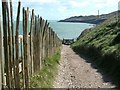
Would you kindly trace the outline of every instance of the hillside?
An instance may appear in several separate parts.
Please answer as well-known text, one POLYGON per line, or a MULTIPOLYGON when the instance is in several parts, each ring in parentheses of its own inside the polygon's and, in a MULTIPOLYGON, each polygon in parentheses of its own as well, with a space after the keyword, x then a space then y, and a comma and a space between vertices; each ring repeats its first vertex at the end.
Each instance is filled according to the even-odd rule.
POLYGON ((62 20, 58 21, 61 22, 76 22, 85 23, 98 24, 113 16, 117 14, 117 11, 107 14, 103 14, 98 16, 98 15, 82 16, 75 16, 62 20))
POLYGON ((79 54, 83 54, 89 57, 92 57, 92 62, 100 68, 112 78, 113 83, 118 84, 116 85, 120 86, 120 55, 120 27, 117 26, 120 26, 120 21, 118 24, 118 17, 114 16, 110 18, 109 19, 93 28, 89 29, 88 29, 82 33, 81 34, 76 42, 71 46, 75 52, 77 52, 79 54))

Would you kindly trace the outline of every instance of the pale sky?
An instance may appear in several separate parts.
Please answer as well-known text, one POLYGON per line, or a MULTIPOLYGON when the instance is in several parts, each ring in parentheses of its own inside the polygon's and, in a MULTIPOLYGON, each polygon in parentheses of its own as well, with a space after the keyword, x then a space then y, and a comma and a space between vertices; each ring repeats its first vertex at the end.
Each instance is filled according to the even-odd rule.
MULTIPOLYGON (((72 16, 87 15, 97 15, 98 9, 100 12, 100 14, 111 13, 109 12, 117 11, 118 9, 118 3, 120 0, 21 0, 22 4, 21 2, 22 7, 29 7, 31 9, 29 10, 34 9, 35 9, 36 16, 38 14, 44 18, 44 19, 51 20, 58 20, 67 18, 72 16)), ((14 13, 14 17, 16 17, 17 11, 17 1, 19 0, 13 0, 14 13)), ((0 4, 0 13, 1 11, 1 7, 2 5, 0 1, 1 6, 0 4)), ((22 14, 22 8, 21 9, 21 16, 22 14)), ((21 19, 22 21, 22 18, 21 19)))

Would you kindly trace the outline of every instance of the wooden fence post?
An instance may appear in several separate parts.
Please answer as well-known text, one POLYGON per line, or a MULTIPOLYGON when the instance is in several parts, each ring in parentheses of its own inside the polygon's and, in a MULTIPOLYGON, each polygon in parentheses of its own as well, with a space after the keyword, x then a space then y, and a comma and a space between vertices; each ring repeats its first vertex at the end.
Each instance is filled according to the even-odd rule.
POLYGON ((37 59, 36 58, 37 48, 36 41, 37 43, 36 37, 36 33, 37 29, 36 31, 37 27, 37 17, 35 15, 35 24, 33 33, 34 37, 33 38, 33 62, 34 66, 33 64, 34 68, 34 72, 38 71, 37 70, 37 59))
POLYGON ((50 27, 48 27, 48 57, 50 57, 50 27))
POLYGON ((12 8, 12 0, 10 0, 10 14, 11 14, 11 31, 12 31, 12 53, 11 54, 12 56, 13 77, 12 78, 13 78, 12 83, 13 83, 13 87, 15 86, 15 79, 14 79, 15 78, 15 63, 14 63, 15 62, 15 59, 14 59, 14 23, 13 22, 14 20, 13 20, 13 8, 12 8), (14 77, 14 78, 13 77, 14 77))
POLYGON ((37 34, 38 44, 38 55, 37 53, 38 57, 37 55, 38 59, 38 66, 39 64, 38 69, 39 71, 41 68, 41 45, 40 47, 41 43, 41 19, 39 18, 39 14, 38 16, 38 25, 36 26, 38 26, 37 30, 37 34))
POLYGON ((0 17, 0 90, 3 88, 3 84, 4 72, 3 71, 4 67, 3 66, 2 67, 3 63, 2 50, 3 45, 2 42, 2 32, 1 23, 2 25, 1 20, 1 14, 0 17))
MULTIPOLYGON (((23 52, 24 54, 24 40, 25 36, 24 38, 25 34, 24 36, 25 30, 25 10, 23 6, 23 23, 22 21, 23 25, 23 52)), ((22 66, 22 76, 23 82, 22 80, 23 86, 24 89, 25 87, 25 77, 24 64, 24 56, 23 54, 22 66)))
POLYGON ((44 62, 43 59, 44 61, 43 57, 44 59, 44 55, 43 52, 44 54, 43 49, 43 37, 44 25, 44 21, 41 16, 41 60, 42 66, 44 62))
POLYGON ((49 43, 50 47, 48 48, 50 48, 49 53, 50 56, 52 56, 52 43, 51 32, 52 32, 50 27, 49 34, 49 43))
POLYGON ((16 76, 15 81, 15 88, 20 88, 20 84, 19 71, 19 37, 18 39, 19 31, 19 26, 20 12, 20 8, 21 4, 19 0, 18 5, 18 10, 17 14, 16 27, 16 35, 15 39, 16 47, 16 58, 15 63, 16 67, 15 70, 16 68, 16 73, 15 78, 16 76))
POLYGON ((51 30, 51 40, 52 52, 52 56, 54 52, 53 47, 54 49, 54 39, 53 30, 51 30))
POLYGON ((30 68, 31 70, 30 65, 30 38, 28 34, 29 28, 29 7, 27 7, 27 44, 28 42, 27 47, 27 54, 28 60, 27 58, 28 62, 27 60, 28 66, 28 83, 30 80, 29 81, 30 72, 30 68))
POLYGON ((55 52, 56 54, 57 44, 57 34, 55 32, 54 36, 55 34, 55 52))
POLYGON ((43 59, 42 57, 43 61, 42 59, 44 65, 45 52, 45 45, 44 36, 47 23, 47 20, 44 25, 44 27, 42 33, 42 51, 43 57, 42 55, 43 59))
POLYGON ((50 53, 51 51, 50 56, 52 56, 52 29, 50 27, 50 53))
POLYGON ((2 37, 1 28, 1 20, 0 22, 0 44, 1 42, 0 47, 0 90, 2 89, 2 77, 3 79, 2 74, 2 64, 1 66, 2 62, 2 44, 1 46, 2 42, 2 38, 1 35, 2 37))
POLYGON ((40 16, 39 20, 39 24, 40 26, 39 31, 40 35, 39 33, 40 42, 40 46, 39 44, 40 50, 40 70, 42 67, 42 18, 40 16))
POLYGON ((43 61, 44 63, 44 59, 46 58, 46 41, 47 33, 46 35, 49 24, 47 21, 48 20, 46 20, 43 31, 42 36, 43 38, 42 42, 43 40, 42 44, 43 42, 43 61))
POLYGON ((38 47, 36 49, 36 63, 37 67, 36 65, 37 68, 36 69, 37 71, 40 70, 40 29, 39 16, 37 17, 36 26, 37 24, 36 29, 36 45, 34 46, 38 47))
POLYGON ((24 67, 25 81, 25 88, 28 89, 29 88, 29 84, 28 71, 28 13, 25 9, 25 24, 24 22, 25 25, 23 33, 24 31, 24 36, 23 34, 24 38, 23 36, 24 49, 24 67))
POLYGON ((48 52, 49 50, 49 27, 47 27, 46 34, 46 58, 50 57, 49 56, 48 52))
POLYGON ((34 10, 32 10, 31 25, 30 28, 30 51, 31 63, 31 75, 33 75, 34 71, 33 66, 34 68, 33 63, 33 35, 34 23, 34 10))
POLYGON ((10 84, 9 88, 12 88, 13 85, 12 80, 12 57, 10 56, 12 56, 11 52, 12 54, 11 47, 11 36, 10 23, 10 19, 9 15, 10 17, 9 12, 8 1, 7 3, 7 19, 8 25, 7 23, 8 27, 7 25, 8 29, 8 49, 9 53, 8 51, 9 55, 8 53, 9 59, 8 64, 9 70, 8 68, 9 74, 9 86, 10 84))
POLYGON ((23 76, 24 78, 23 74, 23 70, 24 72, 23 67, 23 57, 24 59, 23 54, 23 38, 18 39, 20 40, 20 44, 21 44, 20 48, 21 52, 21 58, 20 58, 22 63, 21 63, 22 75, 22 83, 21 81, 23 88, 24 86, 24 84, 23 81, 24 83, 23 76))
POLYGON ((7 1, 6 0, 2 0, 2 9, 3 23, 3 29, 4 43, 4 55, 5 65, 6 79, 6 86, 7 84, 9 88, 9 76, 8 72, 9 74, 8 67, 8 38, 7 40, 8 36, 8 33, 6 25, 7 27, 7 12, 6 14, 7 10, 7 2, 6 4, 7 1))

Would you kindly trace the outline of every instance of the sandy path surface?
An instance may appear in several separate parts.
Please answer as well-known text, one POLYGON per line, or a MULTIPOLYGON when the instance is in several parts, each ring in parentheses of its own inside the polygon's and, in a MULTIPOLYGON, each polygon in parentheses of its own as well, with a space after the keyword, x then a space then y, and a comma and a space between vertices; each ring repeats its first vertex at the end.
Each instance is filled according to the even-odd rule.
POLYGON ((54 84, 54 88, 112 88, 116 87, 109 82, 104 80, 103 81, 103 76, 97 71, 98 70, 94 68, 90 65, 92 64, 85 61, 87 60, 85 60, 74 52, 69 46, 63 45, 61 53, 61 59, 58 71, 58 75, 56 77, 54 84))

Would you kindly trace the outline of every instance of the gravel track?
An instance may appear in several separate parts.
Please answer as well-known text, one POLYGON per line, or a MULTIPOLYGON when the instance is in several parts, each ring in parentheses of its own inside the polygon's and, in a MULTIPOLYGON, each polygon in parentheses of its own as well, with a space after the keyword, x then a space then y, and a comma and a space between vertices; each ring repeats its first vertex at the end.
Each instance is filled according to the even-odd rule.
POLYGON ((55 79, 54 86, 54 88, 114 88, 115 86, 110 83, 108 79, 108 81, 106 81, 103 79, 104 78, 102 74, 99 73, 97 69, 93 68, 91 65, 91 63, 86 62, 86 60, 81 57, 74 52, 70 47, 70 46, 63 45, 62 47, 61 56, 60 65, 58 67, 58 74, 55 79))

